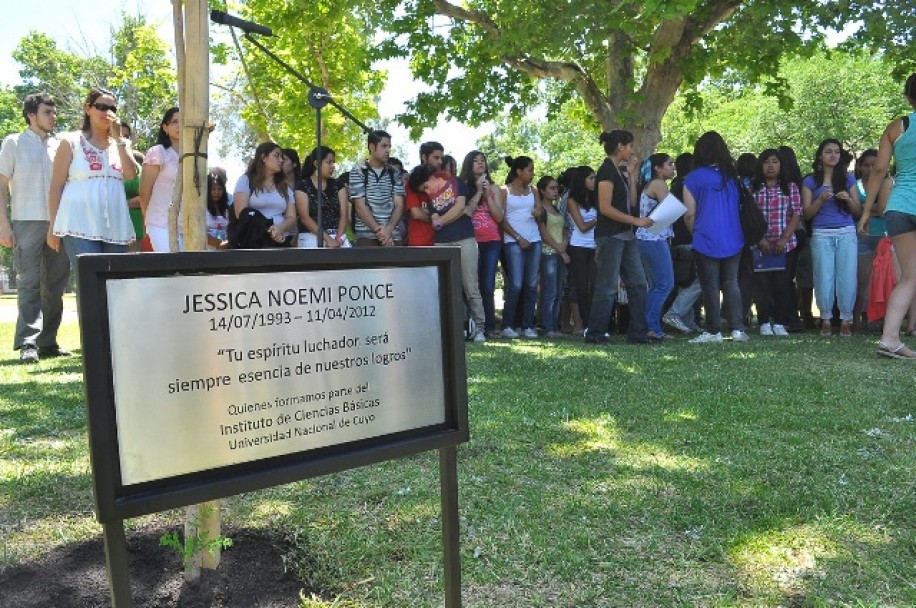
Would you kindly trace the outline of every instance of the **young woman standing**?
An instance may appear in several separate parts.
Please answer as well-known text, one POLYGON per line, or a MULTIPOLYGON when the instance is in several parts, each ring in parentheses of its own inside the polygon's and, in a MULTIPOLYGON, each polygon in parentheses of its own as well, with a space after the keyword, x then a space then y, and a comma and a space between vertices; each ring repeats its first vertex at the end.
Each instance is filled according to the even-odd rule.
POLYGON ((505 161, 510 168, 506 181, 507 186, 503 200, 503 214, 504 246, 506 251, 508 282, 502 322, 502 336, 509 338, 518 337, 518 332, 512 327, 520 327, 525 338, 537 338, 534 319, 541 252, 541 237, 535 217, 539 212, 541 205, 538 193, 531 185, 534 174, 534 164, 531 158, 524 156, 514 158, 506 156, 505 161), (515 314, 520 296, 524 298, 523 317, 519 326, 515 314))
POLYGON ((539 308, 541 312, 541 319, 547 337, 558 337, 559 310, 563 284, 565 280, 565 266, 569 261, 567 247, 569 242, 565 216, 557 207, 559 196, 559 184, 552 176, 543 176, 536 185, 542 201, 542 210, 537 219, 542 242, 541 269, 541 295, 539 308))
POLYGON ((321 204, 322 218, 322 228, 321 232, 324 248, 338 248, 342 246, 349 246, 346 236, 348 221, 348 203, 345 192, 340 189, 334 176, 335 164, 335 150, 323 146, 319 149, 314 149, 307 158, 304 169, 296 185, 295 196, 296 206, 299 223, 299 237, 298 246, 302 248, 317 248, 318 223, 319 175, 322 189, 321 204), (316 153, 320 158, 320 173, 315 164, 316 153))
POLYGON ((595 226, 598 220, 598 207, 596 187, 597 180, 595 171, 591 167, 583 165, 573 169, 567 201, 567 210, 572 222, 572 230, 569 247, 571 288, 575 291, 579 317, 587 323, 590 315, 591 305, 595 290, 597 268, 595 258, 596 245, 595 238, 595 226))
POLYGON ((801 195, 805 218, 812 220, 811 250, 813 266, 815 299, 820 312, 822 336, 828 337, 832 334, 831 319, 835 301, 839 309, 841 322, 840 336, 852 336, 852 324, 856 293, 857 265, 857 238, 854 218, 862 213, 855 184, 855 178, 846 172, 840 161, 844 154, 841 144, 837 139, 826 139, 819 144, 813 164, 814 172, 803 180, 801 195))
MULTIPOLYGON (((659 234, 655 234, 644 228, 638 228, 635 234, 649 284, 645 312, 649 338, 662 339, 668 337, 664 332, 661 323, 661 314, 663 305, 674 287, 674 274, 669 242, 675 233, 670 226, 659 234)), ((648 217, 651 212, 669 193, 668 181, 674 177, 675 169, 673 161, 669 155, 664 153, 658 153, 651 156, 644 161, 640 176, 644 185, 639 198, 639 217, 648 217)))
MULTIPOLYGON (((157 252, 166 252, 170 251, 168 225, 169 209, 172 203, 173 191, 179 168, 178 149, 181 128, 179 107, 171 107, 164 113, 157 136, 157 143, 147 151, 143 167, 139 192, 141 208, 145 218, 145 225, 153 250, 157 252)), ((183 250, 182 225, 181 213, 179 212, 178 228, 179 234, 179 248, 183 250)))
POLYGON ((478 273, 479 289, 483 304, 485 320, 484 330, 488 336, 494 335, 496 331, 495 303, 494 299, 497 268, 502 246, 499 226, 503 219, 503 212, 501 190, 493 182, 489 174, 486 156, 481 151, 473 150, 466 155, 462 164, 460 176, 468 191, 467 207, 470 211, 478 248, 478 273))

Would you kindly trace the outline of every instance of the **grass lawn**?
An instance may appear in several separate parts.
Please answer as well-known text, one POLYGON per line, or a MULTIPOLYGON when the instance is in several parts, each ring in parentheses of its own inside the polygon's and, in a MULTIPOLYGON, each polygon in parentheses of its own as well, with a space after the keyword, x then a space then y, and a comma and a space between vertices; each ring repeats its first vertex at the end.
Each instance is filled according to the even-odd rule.
MULTIPOLYGON (((587 347, 578 340, 493 341, 467 347, 471 440, 459 449, 460 502, 464 604, 478 607, 723 606, 916 606, 916 367, 874 356, 875 336, 822 339, 813 333, 785 339, 756 337, 745 343, 693 346, 682 339, 657 347, 587 347)), ((289 558, 320 597, 302 606, 418 607, 442 605, 437 455, 429 454, 226 499, 223 520, 235 526, 272 530, 287 539, 289 558)), ((101 534, 93 514, 80 359, 52 360, 21 367, 11 350, 14 298, 0 296, 0 569, 27 560, 55 547, 101 534)), ((79 331, 71 314, 63 327, 61 345, 77 347, 79 331)), ((142 519, 179 523, 181 515, 171 512, 142 519)))

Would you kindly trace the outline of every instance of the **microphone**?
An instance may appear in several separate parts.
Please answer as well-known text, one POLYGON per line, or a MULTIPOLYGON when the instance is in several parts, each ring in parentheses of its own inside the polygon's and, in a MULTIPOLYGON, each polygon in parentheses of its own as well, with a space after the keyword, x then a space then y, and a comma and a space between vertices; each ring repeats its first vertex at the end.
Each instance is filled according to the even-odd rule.
POLYGON ((249 21, 244 20, 222 11, 215 10, 211 10, 210 15, 210 20, 215 23, 236 27, 249 34, 255 33, 267 36, 274 36, 271 28, 249 21))

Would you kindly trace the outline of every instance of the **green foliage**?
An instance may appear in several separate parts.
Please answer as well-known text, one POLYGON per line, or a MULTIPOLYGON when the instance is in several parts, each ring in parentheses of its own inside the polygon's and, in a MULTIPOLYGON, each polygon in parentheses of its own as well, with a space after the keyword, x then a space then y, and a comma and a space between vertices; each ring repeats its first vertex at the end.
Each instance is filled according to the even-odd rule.
POLYGON ((20 132, 26 128, 26 124, 22 114, 22 100, 19 96, 14 88, 0 84, 0 139, 11 133, 20 132))
POLYGON ((99 86, 111 89, 119 99, 119 117, 134 128, 134 138, 138 149, 146 149, 154 143, 159 124, 165 109, 177 103, 176 75, 168 56, 168 47, 144 17, 132 17, 122 12, 120 25, 111 31, 110 59, 96 55, 84 56, 58 48, 57 43, 49 35, 33 31, 22 39, 12 55, 20 65, 21 84, 15 88, 20 98, 34 91, 46 91, 54 98, 58 112, 58 130, 78 129, 82 122, 83 112, 82 106, 89 88, 99 86))
POLYGON ((181 558, 186 570, 190 568, 195 557, 205 551, 215 554, 217 550, 230 548, 233 544, 232 539, 222 536, 210 537, 208 531, 201 531, 200 526, 201 519, 208 516, 214 507, 202 506, 197 517, 189 522, 191 528, 196 532, 185 537, 183 543, 180 536, 177 532, 171 532, 163 535, 160 539, 160 546, 174 549, 181 558))
POLYGON ((678 96, 663 122, 664 137, 658 148, 673 153, 691 151, 698 136, 710 128, 719 131, 729 144, 735 156, 744 151, 759 152, 765 148, 789 145, 795 149, 805 169, 819 142, 828 137, 838 138, 855 154, 877 145, 884 127, 895 116, 905 113, 907 107, 900 93, 901 85, 893 74, 893 63, 883 57, 863 53, 822 50, 807 58, 785 59, 777 73, 761 86, 743 86, 725 81, 713 82, 696 90, 700 104, 686 95, 678 96), (766 92, 764 84, 781 83, 785 107, 766 92))
MULTIPOLYGON (((343 5, 329 0, 306 2, 299 0, 246 0, 239 12, 247 18, 271 27, 276 36, 262 41, 264 45, 316 85, 329 91, 336 101, 368 125, 378 117, 377 99, 384 85, 385 74, 372 68, 374 30, 369 27, 360 0, 350 0, 343 5)), ((226 120, 233 121, 233 110, 261 139, 270 138, 285 147, 297 149, 303 156, 315 146, 315 110, 308 104, 308 88, 250 44, 240 40, 252 81, 248 82, 241 70, 227 82, 222 84, 226 120)), ((322 143, 335 149, 339 156, 354 158, 365 149, 365 139, 361 130, 331 105, 322 110, 322 143)), ((251 155, 250 136, 236 149, 244 156, 251 155)), ((231 51, 221 50, 221 57, 236 61, 240 60, 233 46, 231 51)), ((245 129, 236 124, 233 129, 245 129)))

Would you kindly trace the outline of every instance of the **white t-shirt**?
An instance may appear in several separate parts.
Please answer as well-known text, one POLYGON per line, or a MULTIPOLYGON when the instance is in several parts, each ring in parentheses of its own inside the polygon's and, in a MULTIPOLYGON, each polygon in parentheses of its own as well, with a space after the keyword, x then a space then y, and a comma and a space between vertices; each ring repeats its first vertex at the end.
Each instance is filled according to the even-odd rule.
POLYGON ((240 193, 249 195, 249 201, 248 206, 259 211, 266 217, 272 220, 275 225, 282 223, 285 218, 285 213, 288 205, 294 203, 294 192, 287 186, 287 192, 288 200, 284 200, 280 193, 275 190, 269 191, 252 191, 250 187, 247 175, 243 174, 237 181, 234 191, 236 195, 240 193))

